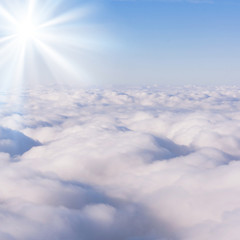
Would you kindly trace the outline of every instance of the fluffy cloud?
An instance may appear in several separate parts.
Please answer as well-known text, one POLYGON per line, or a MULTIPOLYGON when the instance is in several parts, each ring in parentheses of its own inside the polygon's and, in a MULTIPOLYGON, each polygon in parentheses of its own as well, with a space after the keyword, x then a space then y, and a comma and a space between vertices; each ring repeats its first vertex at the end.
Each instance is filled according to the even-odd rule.
POLYGON ((111 89, 48 89, 30 90, 24 93, 18 106, 15 105, 16 95, 6 94, 1 96, 0 161, 0 193, 0 238, 8 240, 68 239, 75 240, 105 239, 151 240, 168 239, 172 240, 237 239, 240 233, 237 226, 240 216, 240 176, 240 136, 240 91, 237 87, 207 88, 190 87, 182 88, 170 88, 146 87, 145 88, 111 89))

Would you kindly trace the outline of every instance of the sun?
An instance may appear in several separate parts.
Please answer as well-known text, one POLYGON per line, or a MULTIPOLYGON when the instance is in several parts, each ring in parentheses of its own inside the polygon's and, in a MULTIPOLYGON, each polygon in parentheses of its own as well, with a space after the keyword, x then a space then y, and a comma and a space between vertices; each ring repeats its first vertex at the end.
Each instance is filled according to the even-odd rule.
POLYGON ((17 23, 16 30, 16 35, 21 41, 25 42, 29 40, 34 40, 37 36, 37 32, 38 26, 33 23, 32 20, 33 19, 26 19, 24 20, 18 24, 17 23))
POLYGON ((99 43, 98 37, 96 37, 95 32, 100 32, 96 28, 88 24, 86 20, 94 7, 91 5, 81 3, 81 1, 71 0, 0 0, 0 43, 0 89, 16 87, 17 88, 22 88, 22 86, 42 84, 58 84, 72 82, 80 82, 84 84, 89 79, 89 75, 81 65, 87 57, 87 54, 93 51, 98 51, 98 44, 92 40, 96 39, 99 43))

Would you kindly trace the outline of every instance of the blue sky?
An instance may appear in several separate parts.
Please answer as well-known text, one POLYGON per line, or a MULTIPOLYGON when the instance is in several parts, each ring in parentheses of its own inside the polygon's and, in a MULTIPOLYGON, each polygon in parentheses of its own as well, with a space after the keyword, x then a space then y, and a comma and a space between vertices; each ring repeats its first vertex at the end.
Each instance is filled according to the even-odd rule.
POLYGON ((120 85, 131 84, 135 85, 144 84, 177 85, 195 84, 200 85, 215 85, 238 84, 240 76, 240 30, 240 0, 114 0, 60 0, 56 1, 48 0, 0 0, 0 61, 1 82, 5 86, 20 86, 27 83, 33 84, 40 82, 78 82, 82 84, 100 84, 120 85))
POLYGON ((105 80, 120 83, 152 83, 181 85, 182 84, 208 84, 212 85, 221 84, 237 84, 240 79, 240 70, 239 66, 240 62, 240 1, 222 0, 202 1, 134 0, 130 1, 122 0, 108 1, 106 0, 101 2, 102 6, 98 14, 98 19, 107 29, 113 42, 109 44, 108 61, 107 66, 112 69, 106 72, 107 76, 105 80))

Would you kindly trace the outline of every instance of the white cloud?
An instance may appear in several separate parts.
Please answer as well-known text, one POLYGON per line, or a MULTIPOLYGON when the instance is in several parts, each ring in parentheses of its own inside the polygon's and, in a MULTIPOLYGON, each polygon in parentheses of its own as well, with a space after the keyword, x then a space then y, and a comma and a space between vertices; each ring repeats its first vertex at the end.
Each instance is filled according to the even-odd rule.
POLYGON ((156 240, 163 239, 179 240, 218 239, 237 239, 240 233, 237 227, 240 215, 239 190, 240 150, 240 90, 234 87, 210 88, 187 87, 183 88, 165 88, 149 87, 117 90, 111 89, 66 89, 58 90, 50 89, 30 90, 25 95, 25 102, 17 111, 13 110, 14 102, 7 101, 7 97, 1 97, 2 103, 0 137, 0 193, 0 237, 4 239, 33 240, 52 238, 60 239, 113 239, 117 240, 128 239, 156 240))

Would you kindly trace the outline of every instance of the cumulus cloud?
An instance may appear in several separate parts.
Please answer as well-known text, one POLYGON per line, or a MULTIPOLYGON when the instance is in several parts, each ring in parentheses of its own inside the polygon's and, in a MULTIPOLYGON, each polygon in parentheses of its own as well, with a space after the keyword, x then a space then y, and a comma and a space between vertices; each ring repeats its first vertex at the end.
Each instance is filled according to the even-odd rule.
POLYGON ((17 107, 13 99, 17 98, 11 94, 1 95, 0 146, 0 193, 0 238, 8 240, 32 240, 53 239, 88 240, 95 239, 158 240, 238 239, 240 232, 237 226, 240 216, 240 187, 239 183, 240 159, 240 90, 236 87, 202 88, 194 87, 170 88, 145 87, 141 88, 115 89, 43 89, 25 91, 19 99, 25 99, 17 107))
POLYGON ((40 143, 26 136, 20 132, 13 130, 1 127, 0 128, 0 152, 4 152, 8 153, 12 156, 16 155, 20 155, 26 152, 34 146, 36 146, 40 145, 40 143))

